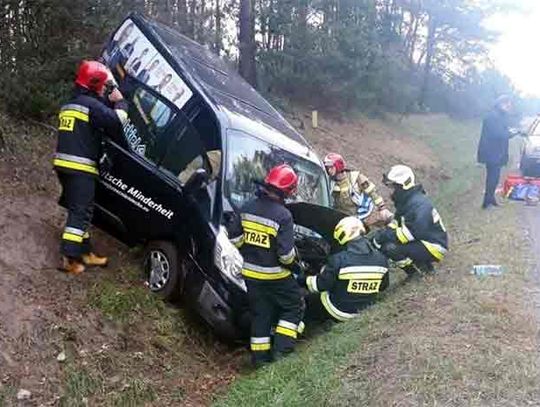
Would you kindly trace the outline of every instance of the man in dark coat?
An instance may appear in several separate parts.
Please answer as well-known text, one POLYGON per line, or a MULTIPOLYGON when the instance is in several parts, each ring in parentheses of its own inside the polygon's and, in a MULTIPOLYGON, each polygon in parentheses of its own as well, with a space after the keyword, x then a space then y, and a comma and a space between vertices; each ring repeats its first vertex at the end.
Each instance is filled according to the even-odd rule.
POLYGON ((479 163, 485 164, 486 168, 486 180, 485 193, 482 208, 486 209, 492 206, 498 206, 495 197, 495 191, 499 181, 501 169, 508 163, 509 140, 513 135, 509 128, 510 121, 509 114, 512 108, 512 98, 506 94, 497 98, 494 108, 483 120, 481 137, 479 142, 477 159, 479 163))

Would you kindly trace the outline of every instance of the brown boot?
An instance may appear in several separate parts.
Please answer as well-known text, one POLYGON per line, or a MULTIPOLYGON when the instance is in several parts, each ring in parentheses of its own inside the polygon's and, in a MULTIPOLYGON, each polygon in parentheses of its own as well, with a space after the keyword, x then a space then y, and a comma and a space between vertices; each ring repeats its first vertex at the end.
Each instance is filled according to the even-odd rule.
POLYGON ((61 270, 74 275, 78 275, 84 272, 85 268, 84 264, 77 260, 68 258, 64 256, 62 259, 62 266, 61 270))
POLYGON ((104 257, 101 257, 92 252, 89 253, 82 256, 83 262, 86 266, 96 266, 103 267, 107 266, 108 262, 108 258, 103 256, 104 257))

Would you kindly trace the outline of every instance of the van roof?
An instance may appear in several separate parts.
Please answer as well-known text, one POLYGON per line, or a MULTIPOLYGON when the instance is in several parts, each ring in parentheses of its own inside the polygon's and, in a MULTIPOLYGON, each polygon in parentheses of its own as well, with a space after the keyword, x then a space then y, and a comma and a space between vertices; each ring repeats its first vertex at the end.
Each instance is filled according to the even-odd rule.
POLYGON ((157 22, 135 14, 130 17, 145 28, 149 28, 157 39, 166 47, 174 61, 196 84, 200 91, 215 108, 223 107, 222 112, 230 111, 255 121, 260 122, 275 129, 297 142, 310 147, 307 142, 281 115, 278 111, 274 108, 224 61, 205 47, 172 29, 157 22))

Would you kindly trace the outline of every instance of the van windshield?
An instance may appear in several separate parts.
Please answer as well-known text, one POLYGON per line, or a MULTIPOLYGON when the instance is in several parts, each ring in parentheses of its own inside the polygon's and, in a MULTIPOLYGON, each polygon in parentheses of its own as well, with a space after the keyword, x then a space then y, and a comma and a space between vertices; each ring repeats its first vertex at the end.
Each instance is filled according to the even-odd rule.
POLYGON ((274 166, 285 163, 293 167, 299 178, 299 184, 297 193, 289 202, 307 202, 323 206, 329 206, 329 194, 324 169, 309 160, 303 159, 285 150, 242 132, 229 130, 227 146, 227 167, 225 175, 225 189, 227 196, 235 207, 240 207, 247 201, 253 198, 256 190, 255 180, 263 180, 268 170, 274 166))

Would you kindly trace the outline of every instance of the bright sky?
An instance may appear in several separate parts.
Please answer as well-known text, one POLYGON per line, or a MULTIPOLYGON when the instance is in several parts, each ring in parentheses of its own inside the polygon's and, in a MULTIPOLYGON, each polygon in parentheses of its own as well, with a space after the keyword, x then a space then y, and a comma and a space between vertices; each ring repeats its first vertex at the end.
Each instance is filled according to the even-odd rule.
POLYGON ((500 31, 500 36, 492 48, 491 55, 496 66, 512 80, 518 91, 527 96, 540 96, 540 0, 516 0, 515 3, 524 8, 522 12, 505 13, 493 16, 486 24, 488 28, 500 31))

